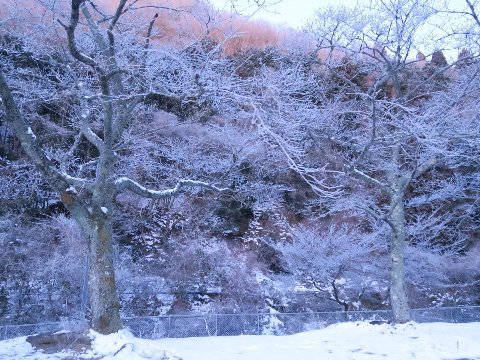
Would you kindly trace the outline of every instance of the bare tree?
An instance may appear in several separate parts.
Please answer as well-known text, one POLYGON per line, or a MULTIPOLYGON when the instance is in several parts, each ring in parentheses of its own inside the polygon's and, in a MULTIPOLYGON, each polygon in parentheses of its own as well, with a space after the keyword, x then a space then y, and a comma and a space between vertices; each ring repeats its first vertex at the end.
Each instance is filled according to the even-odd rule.
POLYGON ((392 230, 389 246, 390 264, 390 299, 396 323, 410 320, 409 307, 405 288, 404 251, 408 236, 405 203, 410 190, 424 181, 425 175, 439 166, 451 166, 456 161, 462 159, 463 145, 455 140, 476 134, 471 118, 459 115, 459 105, 461 94, 457 94, 448 101, 442 94, 449 81, 448 72, 449 65, 444 61, 433 61, 443 56, 437 50, 432 54, 432 62, 419 70, 411 50, 418 45, 418 32, 432 14, 426 3, 406 0, 374 3, 368 11, 380 20, 372 24, 353 24, 343 11, 332 18, 336 25, 329 38, 321 25, 319 34, 320 43, 333 54, 332 49, 341 53, 352 68, 347 71, 341 71, 327 62, 325 66, 346 88, 342 95, 346 106, 334 118, 336 130, 330 137, 331 143, 340 148, 346 174, 375 189, 383 196, 369 206, 364 206, 364 210, 373 217, 388 224, 392 230), (424 74, 421 81, 416 80, 418 72, 424 74))
POLYGON ((422 28, 428 28, 428 22, 434 12, 427 2, 411 0, 373 2, 367 7, 327 9, 318 13, 310 28, 317 41, 318 57, 309 61, 309 76, 305 75, 305 66, 298 76, 289 78, 283 74, 275 81, 280 72, 266 71, 265 96, 276 99, 255 108, 261 120, 260 125, 285 152, 291 168, 299 172, 315 191, 324 197, 346 196, 357 190, 350 180, 355 180, 367 189, 363 203, 342 201, 344 209, 358 207, 375 219, 388 225, 391 229, 389 245, 390 271, 390 301, 396 322, 405 322, 411 319, 405 283, 404 256, 408 236, 405 204, 409 193, 417 187, 421 188, 431 172, 440 166, 453 166, 454 160, 463 160, 464 142, 455 139, 467 139, 479 132, 471 118, 460 115, 460 105, 465 93, 454 93, 445 98, 445 92, 454 77, 452 65, 435 59, 445 59, 437 48, 433 60, 425 65, 424 57, 415 58, 414 49, 421 45, 422 28), (302 100, 295 102, 296 107, 283 106, 294 98, 302 100), (342 181, 345 186, 343 192, 333 180, 342 181), (301 80, 305 85, 304 91, 299 91, 301 80))
MULTIPOLYGON (((145 29, 145 35, 142 42, 138 34, 126 32, 119 20, 131 9, 126 0, 120 0, 113 15, 98 15, 97 8, 83 0, 72 0, 68 23, 60 22, 66 33, 69 51, 74 60, 71 66, 66 61, 63 65, 74 79, 73 86, 80 90, 74 94, 75 110, 71 115, 72 127, 78 131, 69 141, 70 147, 52 154, 48 145, 42 144, 19 107, 5 75, 11 67, 2 61, 0 75, 0 93, 8 124, 14 131, 24 150, 39 172, 45 176, 52 188, 59 192, 62 201, 79 224, 88 241, 90 262, 89 280, 91 319, 91 328, 104 334, 112 333, 122 328, 119 311, 120 305, 116 291, 113 251, 112 216, 117 195, 125 191, 129 191, 144 197, 156 199, 174 196, 188 187, 201 187, 209 190, 220 191, 226 190, 205 182, 190 180, 180 180, 171 188, 159 191, 146 188, 127 176, 117 176, 116 162, 121 153, 122 134, 136 116, 135 110, 149 97, 160 98, 164 103, 182 103, 181 94, 172 94, 172 88, 165 84, 156 85, 155 72, 162 61, 175 62, 173 53, 170 59, 159 57, 152 61, 152 53, 150 49, 150 39, 156 15, 145 29), (79 158, 78 154, 85 141, 93 147, 92 156, 79 158), (90 30, 91 41, 80 31, 86 28, 90 30), (78 72, 69 70, 75 66, 78 72), (80 80, 77 74, 84 74, 80 80), (81 17, 85 24, 80 24, 81 17)), ((201 94, 198 76, 193 75, 189 79, 193 93, 201 94)), ((40 82, 49 82, 48 77, 40 76, 40 82)), ((58 88, 63 84, 55 84, 58 88)), ((29 94, 21 94, 28 98, 29 94)), ((190 101, 195 102, 194 96, 190 101)))

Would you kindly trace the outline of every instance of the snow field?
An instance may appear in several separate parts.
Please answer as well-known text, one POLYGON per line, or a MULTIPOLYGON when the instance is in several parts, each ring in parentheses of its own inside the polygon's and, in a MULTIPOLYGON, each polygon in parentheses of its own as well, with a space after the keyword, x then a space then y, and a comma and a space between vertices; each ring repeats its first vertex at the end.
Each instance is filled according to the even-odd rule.
POLYGON ((241 336, 149 340, 135 338, 126 330, 106 336, 91 332, 93 340, 92 350, 80 355, 66 353, 46 354, 35 350, 26 342, 24 337, 0 342, 0 360, 16 359, 44 360, 49 359, 97 359, 134 360, 143 359, 166 360, 268 360, 373 359, 403 360, 410 359, 434 360, 441 359, 480 359, 480 322, 463 324, 435 323, 410 323, 394 326, 386 324, 374 325, 365 322, 338 323, 323 329, 287 336, 241 336))

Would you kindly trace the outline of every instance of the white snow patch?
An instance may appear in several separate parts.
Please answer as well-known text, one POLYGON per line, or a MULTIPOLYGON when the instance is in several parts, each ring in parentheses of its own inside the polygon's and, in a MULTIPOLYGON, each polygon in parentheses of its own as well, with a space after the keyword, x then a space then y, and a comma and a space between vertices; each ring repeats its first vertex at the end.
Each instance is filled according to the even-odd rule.
POLYGON ((78 193, 75 188, 76 187, 71 186, 70 187, 66 189, 66 193, 67 192, 74 194, 78 194, 78 193))
MULTIPOLYGON (((418 359, 427 360, 468 358, 473 359, 480 359, 480 322, 463 324, 435 323, 427 323, 423 324, 409 323, 395 326, 386 324, 372 325, 367 322, 353 322, 336 324, 323 329, 287 336, 244 336, 146 340, 135 338, 126 330, 106 336, 91 332, 93 343, 92 349, 86 353, 77 355, 77 358, 131 360, 142 359, 227 360, 285 360, 298 359, 307 360, 330 359, 383 359, 395 360, 418 359)), ((0 342, 0 359, 62 359, 61 354, 45 354, 39 351, 34 351, 24 338, 20 338, 0 342)))
POLYGON ((105 214, 108 214, 108 208, 104 207, 101 207, 101 211, 105 214))
POLYGON ((36 140, 36 136, 33 132, 31 128, 32 127, 28 127, 27 132, 27 134, 31 136, 33 139, 34 140, 36 140))
POLYGON ((260 271, 258 270, 256 271, 255 272, 255 278, 257 282, 257 283, 262 284, 264 282, 270 282, 271 280, 260 271))

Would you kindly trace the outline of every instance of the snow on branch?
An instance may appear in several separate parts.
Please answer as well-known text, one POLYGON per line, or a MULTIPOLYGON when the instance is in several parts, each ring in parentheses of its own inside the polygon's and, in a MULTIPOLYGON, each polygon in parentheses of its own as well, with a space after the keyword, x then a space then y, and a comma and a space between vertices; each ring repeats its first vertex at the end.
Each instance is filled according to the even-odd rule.
POLYGON ((387 186, 381 182, 371 177, 359 170, 354 167, 350 167, 349 170, 351 174, 357 178, 364 181, 369 184, 375 187, 379 188, 384 191, 389 192, 389 190, 387 186))
POLYGON ((102 139, 97 135, 93 132, 93 131, 88 125, 88 121, 86 117, 83 117, 82 122, 81 128, 81 132, 89 142, 93 144, 100 152, 104 150, 104 143, 102 139))
POLYGON ((75 33, 76 28, 79 22, 80 14, 79 16, 80 7, 84 5, 85 0, 72 0, 71 5, 70 24, 68 25, 63 24, 60 20, 57 20, 67 32, 67 37, 69 49, 72 56, 77 60, 83 63, 92 67, 98 72, 103 74, 100 68, 93 58, 86 55, 79 51, 76 44, 75 33))
POLYGON ((423 164, 419 166, 418 166, 413 175, 414 179, 415 178, 422 176, 422 175, 430 170, 438 164, 438 162, 444 157, 440 154, 435 154, 423 164))
POLYGON ((147 189, 138 183, 126 177, 122 177, 114 181, 116 188, 117 192, 121 192, 125 190, 128 190, 134 193, 142 196, 148 198, 158 199, 176 195, 185 187, 200 187, 220 192, 224 192, 230 190, 227 188, 220 188, 205 182, 185 179, 186 180, 179 180, 176 185, 172 188, 158 191, 156 190, 147 189))

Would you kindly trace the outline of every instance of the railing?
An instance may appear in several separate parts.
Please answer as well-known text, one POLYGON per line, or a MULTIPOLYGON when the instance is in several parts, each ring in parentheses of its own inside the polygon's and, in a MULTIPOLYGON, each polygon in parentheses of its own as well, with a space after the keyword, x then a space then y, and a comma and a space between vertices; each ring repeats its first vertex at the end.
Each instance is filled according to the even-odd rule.
MULTIPOLYGON (((335 323, 351 321, 389 322, 393 319, 391 310, 380 310, 376 311, 328 312, 302 313, 248 314, 215 314, 193 315, 177 315, 127 318, 123 319, 125 326, 137 337, 153 339, 164 338, 204 337, 209 336, 258 335, 264 334, 285 335, 322 328, 335 323)), ((471 306, 467 307, 452 307, 417 309, 412 309, 412 320, 418 322, 446 322, 455 323, 480 322, 480 306, 471 306)), ((89 325, 85 321, 69 322, 64 322, 18 325, 8 325, 0 326, 0 340, 21 336, 31 335, 36 333, 84 329, 89 325)))

